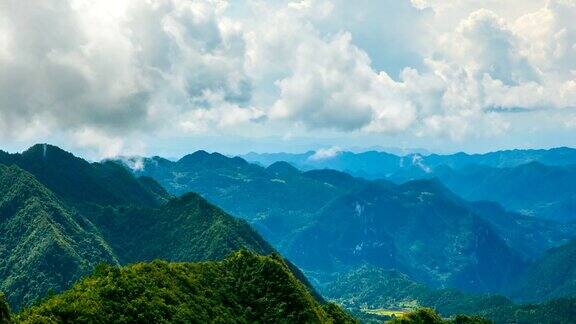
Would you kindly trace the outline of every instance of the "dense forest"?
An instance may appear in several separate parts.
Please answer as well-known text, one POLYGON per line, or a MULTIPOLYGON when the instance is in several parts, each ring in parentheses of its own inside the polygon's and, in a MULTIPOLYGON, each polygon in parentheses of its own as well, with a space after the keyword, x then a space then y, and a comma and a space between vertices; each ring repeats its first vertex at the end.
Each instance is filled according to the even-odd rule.
MULTIPOLYGON (((50 296, 12 316, 13 323, 91 322, 96 323, 177 322, 200 323, 261 323, 280 322, 303 323, 356 323, 354 319, 335 305, 316 299, 309 291, 292 273, 280 256, 260 256, 247 251, 238 251, 222 261, 194 263, 171 263, 164 261, 154 261, 150 263, 138 263, 124 267, 101 265, 97 267, 93 274, 85 278, 63 293, 50 296)), ((0 311, 3 318, 7 317, 5 303, 0 311)))
POLYGON ((104 167, 97 163, 91 164, 55 147, 35 146, 20 155, 9 155, 0 152, 0 159, 11 166, 0 165, 0 286, 14 310, 31 303, 51 291, 59 292, 69 287, 81 277, 90 273, 98 263, 105 262, 112 265, 125 264, 129 262, 148 261, 159 258, 172 261, 191 261, 220 259, 239 249, 246 249, 263 254, 273 253, 274 249, 244 221, 233 217, 193 193, 174 199, 158 189, 159 185, 153 180, 140 181, 123 168, 111 163, 104 167), (147 192, 145 199, 140 195, 147 192))

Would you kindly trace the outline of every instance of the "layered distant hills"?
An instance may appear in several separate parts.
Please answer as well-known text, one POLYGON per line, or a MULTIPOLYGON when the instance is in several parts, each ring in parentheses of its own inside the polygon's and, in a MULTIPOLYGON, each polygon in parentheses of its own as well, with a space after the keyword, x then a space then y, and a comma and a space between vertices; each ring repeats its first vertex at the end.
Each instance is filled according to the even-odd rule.
POLYGON ((471 155, 463 153, 448 155, 426 155, 414 154, 399 156, 383 152, 367 152, 363 153, 337 152, 328 156, 313 152, 301 154, 260 154, 252 153, 245 156, 247 160, 266 165, 282 160, 287 161, 304 170, 328 168, 347 172, 351 174, 369 179, 387 179, 400 183, 411 180, 437 177, 451 190, 467 200, 485 200, 498 202, 508 209, 527 215, 566 222, 576 221, 576 149, 568 148, 558 148, 548 150, 513 150, 471 155))
POLYGON ((575 225, 562 224, 508 211, 495 202, 467 202, 453 193, 436 178, 412 181, 399 185, 389 181, 357 178, 342 172, 328 169, 301 171, 285 161, 275 162, 266 167, 249 163, 238 157, 232 158, 216 153, 200 151, 173 162, 159 157, 117 160, 137 175, 155 178, 173 195, 193 190, 228 211, 249 221, 275 246, 299 266, 319 285, 332 281, 333 275, 365 264, 400 270, 415 279, 435 287, 450 287, 473 291, 505 291, 533 259, 540 257, 545 250, 568 241, 573 236, 575 225))
POLYGON ((438 167, 430 174, 441 180, 449 188, 464 198, 470 200, 482 200, 497 201, 507 208, 523 214, 545 219, 567 222, 576 222, 576 164, 557 166, 545 165, 539 162, 531 162, 513 167, 498 168, 474 165, 458 169, 454 169, 447 167, 438 167))
MULTIPOLYGON (((139 164, 138 168, 131 168, 136 176, 144 176, 154 178, 172 194, 179 195, 189 192, 197 192, 210 201, 232 214, 252 222, 270 242, 280 244, 297 229, 309 223, 311 217, 329 201, 346 192, 361 181, 345 175, 346 183, 335 185, 324 180, 315 178, 316 172, 303 173, 286 162, 278 162, 266 168, 247 162, 240 158, 230 158, 220 154, 198 151, 174 162, 158 157, 142 159, 127 159, 118 162, 124 165, 139 164)), ((324 173, 331 175, 330 171, 324 173)))
POLYGON ((447 155, 414 153, 406 155, 397 155, 384 152, 372 151, 357 153, 346 151, 325 153, 321 151, 310 151, 302 154, 280 153, 251 153, 241 156, 248 161, 257 163, 266 166, 278 161, 286 161, 303 170, 328 168, 343 171, 355 175, 374 179, 387 177, 401 172, 424 173, 442 165, 457 169, 472 165, 479 165, 498 168, 509 168, 533 162, 537 162, 547 165, 558 166, 576 164, 576 149, 562 147, 547 150, 543 149, 537 150, 506 150, 481 154, 473 154, 459 153, 447 155))

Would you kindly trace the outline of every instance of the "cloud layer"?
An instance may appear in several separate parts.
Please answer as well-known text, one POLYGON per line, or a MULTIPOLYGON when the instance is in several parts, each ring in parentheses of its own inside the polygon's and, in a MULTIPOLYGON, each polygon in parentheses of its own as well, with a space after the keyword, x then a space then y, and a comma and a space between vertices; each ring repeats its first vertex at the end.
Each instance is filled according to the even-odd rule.
POLYGON ((378 134, 403 134, 457 141, 472 137, 498 137, 537 121, 538 112, 549 111, 549 127, 573 128, 576 103, 576 0, 514 1, 515 5, 467 0, 453 2, 424 0, 350 2, 338 0, 262 1, 235 2, 222 0, 44 0, 0 0, 0 139, 34 139, 53 134, 67 134, 80 145, 99 148, 102 156, 120 153, 129 139, 152 133, 182 136, 187 134, 264 135, 287 135, 299 130, 313 136, 315 132, 378 134))

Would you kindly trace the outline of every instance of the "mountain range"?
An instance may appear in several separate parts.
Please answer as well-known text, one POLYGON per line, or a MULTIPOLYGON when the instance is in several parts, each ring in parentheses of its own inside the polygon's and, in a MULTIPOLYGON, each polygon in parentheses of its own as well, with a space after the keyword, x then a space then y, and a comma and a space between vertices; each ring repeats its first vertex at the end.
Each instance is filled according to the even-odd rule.
MULTIPOLYGON (((196 152, 175 161, 159 158, 126 158, 90 163, 56 147, 40 143, 19 154, 0 153, 0 286, 13 310, 12 321, 59 321, 78 319, 105 320, 112 316, 135 316, 136 312, 162 321, 177 318, 199 321, 212 313, 186 314, 192 303, 242 322, 289 317, 317 322, 345 322, 354 320, 336 306, 326 303, 317 292, 351 309, 362 321, 382 320, 398 309, 416 311, 402 316, 409 323, 426 318, 439 323, 447 322, 432 312, 416 310, 420 307, 433 307, 444 317, 463 313, 479 315, 496 321, 525 323, 535 319, 541 322, 569 323, 574 303, 576 288, 573 284, 576 271, 574 234, 576 225, 567 218, 541 217, 491 199, 474 201, 460 193, 481 177, 484 191, 512 192, 530 186, 545 199, 544 190, 570 189, 571 165, 546 165, 536 161, 515 166, 510 161, 497 166, 471 165, 461 167, 438 165, 426 176, 409 180, 361 178, 332 168, 302 171, 286 161, 276 161, 266 167, 216 153, 196 152), (456 190, 451 188, 467 181, 462 175, 477 169, 484 170, 456 190), (167 285, 189 284, 168 289, 147 275, 164 278, 167 285), (530 178, 534 172, 550 176, 549 182, 530 178), (153 305, 141 302, 143 296, 158 301, 153 305), (442 174, 459 174, 452 183, 442 174), (99 305, 95 312, 86 313, 89 305, 99 305), (294 307, 288 306, 290 297, 299 302, 294 307), (500 184, 495 181, 509 174, 500 184), (516 304, 527 301, 537 304, 516 304)), ((485 323, 480 318, 454 318, 457 323, 485 323)), ((0 302, 0 316, 6 319, 7 310, 0 302)), ((541 160, 559 155, 538 153, 541 160)))
MULTIPOLYGON (((177 161, 170 161, 159 157, 126 159, 115 161, 122 165, 129 166, 136 176, 146 176, 156 180, 174 196, 189 192, 196 192, 228 212, 251 222, 269 242, 279 245, 298 228, 308 223, 313 215, 329 201, 346 192, 361 181, 345 176, 341 185, 330 184, 324 179, 316 179, 319 175, 317 171, 301 172, 286 162, 278 162, 266 168, 247 162, 240 158, 230 158, 218 153, 209 154, 203 150, 188 155, 177 161), (138 163, 137 169, 132 167, 138 163)), ((331 170, 323 172, 330 177, 331 170)))
POLYGON ((485 200, 498 202, 506 208, 523 214, 545 219, 549 219, 564 222, 576 222, 576 164, 559 166, 545 165, 539 162, 532 162, 512 167, 499 168, 477 165, 473 165, 456 170, 446 166, 440 166, 433 170, 429 176, 438 178, 451 190, 467 200, 485 200))
POLYGON ((538 162, 548 165, 567 165, 576 164, 576 149, 564 147, 550 149, 526 149, 506 150, 480 154, 459 153, 442 155, 438 154, 431 154, 413 153, 405 155, 398 155, 381 151, 370 151, 358 153, 348 151, 330 150, 311 151, 299 154, 289 153, 251 153, 240 156, 248 161, 257 163, 266 166, 278 161, 286 161, 303 170, 327 168, 346 172, 354 175, 372 179, 385 178, 401 172, 424 173, 439 166, 444 165, 454 169, 458 169, 471 165, 479 165, 498 168, 507 167, 512 167, 533 162, 538 162))
POLYGON ((158 158, 124 158, 115 161, 137 175, 154 178, 173 195, 193 190, 230 213, 247 220, 282 253, 302 268, 315 285, 320 286, 333 280, 334 274, 344 272, 367 263, 381 267, 399 269, 417 280, 435 287, 449 287, 473 291, 505 291, 533 259, 539 258, 547 249, 567 242, 576 228, 571 224, 563 224, 508 211, 495 202, 469 202, 459 197, 435 179, 426 179, 399 184, 384 180, 368 180, 330 169, 301 171, 285 161, 275 162, 266 167, 250 163, 238 157, 231 158, 220 154, 198 151, 175 161, 158 158))
POLYGON ((420 179, 438 178, 453 192, 468 200, 487 200, 497 202, 510 210, 540 218, 568 222, 576 222, 576 149, 562 147, 548 150, 511 150, 494 152, 483 154, 470 154, 460 153, 448 155, 428 154, 412 154, 400 156, 383 152, 370 151, 362 153, 345 152, 333 152, 329 155, 311 151, 303 154, 261 154, 251 153, 244 156, 247 160, 264 165, 268 165, 277 161, 287 161, 297 167, 305 170, 326 168, 338 170, 369 179, 387 179, 397 183, 420 179))

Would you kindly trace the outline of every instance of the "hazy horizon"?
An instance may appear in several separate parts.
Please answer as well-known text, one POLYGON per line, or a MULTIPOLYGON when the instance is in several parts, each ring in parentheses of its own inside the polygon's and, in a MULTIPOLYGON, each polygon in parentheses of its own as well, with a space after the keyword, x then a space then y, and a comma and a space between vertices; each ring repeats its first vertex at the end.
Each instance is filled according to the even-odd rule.
POLYGON ((233 152, 235 151, 214 150, 202 147, 194 148, 188 151, 183 151, 179 154, 159 154, 152 152, 144 154, 120 154, 112 156, 100 157, 93 155, 91 151, 76 149, 54 143, 49 143, 40 142, 31 144, 13 149, 8 149, 0 147, 0 151, 4 151, 10 153, 22 153, 34 145, 45 144, 56 146, 77 156, 88 160, 96 162, 109 158, 150 157, 158 156, 166 159, 175 161, 187 155, 200 151, 205 151, 209 153, 219 153, 230 157, 239 156, 243 157, 249 154, 303 154, 311 152, 324 152, 333 157, 340 153, 346 152, 359 153, 363 153, 372 151, 388 153, 399 156, 403 156, 413 154, 417 154, 425 156, 434 154, 441 155, 450 155, 458 153, 463 153, 471 155, 476 154, 484 154, 502 151, 521 150, 548 150, 562 148, 576 149, 576 147, 564 146, 538 147, 520 148, 516 147, 497 150, 478 151, 478 152, 458 150, 441 152, 437 151, 431 151, 423 148, 413 147, 387 147, 381 146, 361 147, 317 146, 314 148, 298 150, 286 150, 268 151, 264 150, 256 151, 253 150, 233 152))

